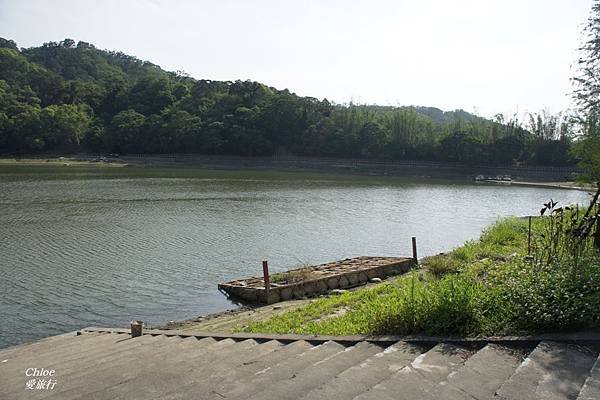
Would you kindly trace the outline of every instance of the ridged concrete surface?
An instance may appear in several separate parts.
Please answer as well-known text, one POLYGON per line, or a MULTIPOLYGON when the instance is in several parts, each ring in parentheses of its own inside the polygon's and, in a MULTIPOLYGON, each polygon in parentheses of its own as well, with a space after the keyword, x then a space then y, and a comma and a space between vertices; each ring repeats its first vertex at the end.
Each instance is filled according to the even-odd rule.
POLYGON ((264 335, 257 337, 168 334, 156 331, 134 339, 123 330, 90 331, 50 338, 30 344, 0 350, 0 399, 199 399, 301 399, 356 400, 379 399, 478 399, 561 399, 584 400, 599 399, 600 369, 598 340, 537 340, 533 338, 503 340, 396 340, 392 337, 375 340, 357 337, 281 337, 264 335), (33 368, 55 371, 52 376, 28 376, 33 368))

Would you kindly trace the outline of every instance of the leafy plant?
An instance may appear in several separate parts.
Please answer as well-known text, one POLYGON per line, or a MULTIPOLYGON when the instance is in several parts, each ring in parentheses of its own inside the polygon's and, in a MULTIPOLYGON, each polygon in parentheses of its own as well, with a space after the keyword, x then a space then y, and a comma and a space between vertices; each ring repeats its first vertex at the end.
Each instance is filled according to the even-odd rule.
POLYGON ((572 207, 568 206, 562 207, 557 207, 558 203, 551 199, 540 211, 541 216, 538 230, 533 236, 534 250, 534 263, 539 264, 545 264, 560 263, 567 257, 577 265, 582 256, 592 248, 600 249, 600 207, 597 202, 600 194, 599 188, 584 213, 581 213, 578 206, 572 207))

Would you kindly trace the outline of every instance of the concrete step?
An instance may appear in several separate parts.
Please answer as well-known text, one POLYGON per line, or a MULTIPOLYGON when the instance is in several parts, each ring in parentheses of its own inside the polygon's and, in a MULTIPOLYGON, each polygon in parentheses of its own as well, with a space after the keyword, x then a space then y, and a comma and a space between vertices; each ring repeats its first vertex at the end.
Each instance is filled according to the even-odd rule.
POLYGON ((70 346, 61 346, 55 349, 50 342, 43 347, 39 347, 35 353, 30 350, 14 353, 11 357, 0 360, 0 375, 6 379, 15 374, 19 375, 23 374, 26 369, 32 367, 51 369, 53 365, 56 365, 66 359, 75 358, 81 358, 83 354, 91 349, 95 349, 99 344, 112 343, 116 342, 116 335, 102 334, 83 337, 79 337, 73 338, 70 346))
POLYGON ((258 357, 253 360, 237 362, 237 365, 221 376, 212 376, 207 381, 206 374, 200 369, 189 370, 184 372, 187 375, 189 382, 172 390, 166 390, 159 395, 147 398, 166 400, 185 399, 193 398, 197 399, 212 398, 217 393, 223 392, 234 382, 251 377, 258 372, 266 369, 269 367, 294 358, 308 350, 313 348, 313 345, 305 341, 295 341, 266 354, 258 357))
POLYGON ((373 387, 368 391, 355 397, 356 400, 395 400, 399 398, 413 400, 421 400, 441 382, 447 378, 449 374, 459 369, 470 356, 471 351, 464 347, 446 343, 440 343, 427 352, 416 357, 413 361, 373 387))
POLYGON ((600 399, 600 355, 596 360, 589 375, 584 384, 577 399, 578 400, 596 400, 600 399))
POLYGON ((443 398, 447 399, 482 400, 487 400, 493 397, 496 391, 514 372, 524 359, 525 349, 510 348, 495 344, 488 344, 469 358, 461 368, 449 374, 446 380, 442 382, 429 393, 427 398, 432 400, 443 398))
POLYGON ((85 380, 91 375, 117 366, 126 364, 140 355, 157 354, 167 351, 172 351, 181 340, 177 338, 171 338, 163 336, 144 336, 131 339, 115 344, 108 346, 102 346, 98 348, 99 352, 94 353, 93 357, 87 358, 85 357, 74 360, 66 364, 66 372, 73 381, 85 380))
POLYGON ((151 342, 145 343, 141 346, 132 347, 122 351, 113 352, 107 348, 106 352, 107 356, 96 359, 94 364, 96 371, 100 371, 113 368, 127 360, 127 362, 136 362, 144 359, 148 362, 153 362, 162 357, 166 358, 174 352, 187 351, 187 347, 192 347, 196 350, 202 352, 209 352, 215 349, 220 349, 224 346, 229 346, 236 343, 232 340, 220 342, 212 338, 207 338, 198 340, 197 338, 186 338, 158 336, 151 342))
MULTIPOLYGON (((316 346, 304 341, 299 340, 292 343, 286 344, 276 350, 250 360, 241 360, 236 364, 235 369, 230 370, 225 374, 219 377, 219 381, 213 381, 209 382, 211 387, 219 383, 225 383, 247 378, 274 365, 276 365, 287 360, 292 359, 316 346)), ((195 383, 197 379, 196 375, 192 373, 190 376, 195 383)))
POLYGON ((43 356, 38 360, 21 362, 21 360, 17 360, 9 370, 4 378, 11 381, 16 380, 21 381, 24 375, 24 370, 33 365, 47 369, 51 369, 60 370, 61 374, 64 375, 75 373, 85 367, 91 365, 98 366, 98 361, 96 360, 108 357, 112 354, 116 354, 120 357, 124 352, 131 351, 136 347, 158 341, 158 337, 147 336, 136 338, 128 338, 125 340, 111 341, 109 346, 97 346, 88 352, 68 354, 66 355, 60 354, 54 355, 51 360, 42 360, 43 356))
POLYGON ((39 349, 40 347, 44 347, 50 344, 55 347, 66 345, 69 343, 77 336, 75 332, 69 332, 69 333, 53 336, 41 339, 34 342, 20 344, 0 349, 0 360, 2 360, 11 357, 15 353, 22 352, 26 348, 32 350, 39 349))
POLYGON ((203 369, 197 369, 200 364, 197 360, 193 360, 180 366, 190 378, 187 383, 191 383, 198 384, 203 381, 210 383, 224 378, 231 375, 233 371, 235 371, 244 366, 256 363, 264 357, 272 354, 281 350, 286 345, 276 340, 270 340, 253 347, 243 352, 238 353, 226 358, 220 359, 218 363, 214 363, 211 368, 203 369))
MULTIPOLYGON (((122 343, 106 348, 102 348, 96 353, 87 358, 76 360, 61 367, 61 373, 79 378, 83 377, 88 373, 82 369, 87 366, 92 365, 96 371, 100 371, 104 369, 112 368, 117 364, 122 363, 124 359, 136 357, 139 351, 149 346, 153 347, 153 351, 152 356, 159 356, 164 353, 169 353, 180 347, 166 346, 173 344, 181 347, 188 339, 169 339, 165 337, 157 336, 144 336, 139 338, 129 339, 132 342, 126 343, 122 343)), ((206 338, 205 342, 203 338, 203 345, 209 345, 217 341, 211 338, 206 338)), ((198 341, 194 337, 193 341, 198 341)))
POLYGON ((337 375, 332 379, 298 397, 299 400, 319 400, 323 399, 336 400, 341 400, 350 399, 366 391, 410 363, 427 349, 425 348, 403 342, 397 342, 364 361, 353 366, 337 375))
POLYGON ((269 400, 273 399, 286 400, 294 400, 298 398, 303 394, 330 380, 340 373, 355 365, 363 362, 383 350, 380 346, 367 342, 361 342, 329 357, 316 362, 312 367, 303 369, 293 374, 286 377, 285 379, 270 383, 265 389, 253 395, 243 397, 249 400, 269 400))
POLYGON ((508 346, 493 344, 439 344, 428 349, 400 342, 384 349, 365 340, 350 347, 331 341, 318 346, 301 340, 285 344, 277 340, 231 339, 218 340, 213 338, 150 336, 132 339, 127 334, 106 334, 71 336, 69 340, 45 341, 33 347, 21 346, 5 352, 7 362, 0 362, 0 399, 88 399, 105 400, 158 399, 165 400, 188 399, 290 399, 311 400, 324 398, 330 400, 365 399, 474 400, 547 399, 600 400, 600 360, 596 347, 599 342, 592 340, 583 345, 544 341, 532 345, 530 340, 508 346), (57 386, 52 390, 25 390, 25 368, 50 366, 40 362, 52 362, 56 373, 57 386))
POLYGON ((41 357, 50 358, 58 354, 68 354, 77 353, 82 349, 92 347, 97 343, 111 340, 115 337, 107 333, 91 333, 78 336, 72 337, 70 341, 66 341, 55 343, 50 341, 31 347, 26 346, 18 348, 2 357, 1 361, 8 360, 6 363, 13 363, 17 360, 24 362, 35 360, 38 361, 41 357))
MULTIPOLYGON (((144 345, 140 346, 133 350, 120 352, 113 365, 100 367, 99 365, 87 363, 85 359, 81 359, 76 363, 70 366, 71 372, 61 373, 62 365, 62 361, 58 357, 54 362, 56 373, 55 377, 57 384, 53 390, 46 390, 36 393, 36 398, 44 398, 52 396, 83 386, 88 386, 89 376, 93 376, 97 373, 102 373, 105 369, 116 368, 121 368, 130 364, 129 359, 132 354, 143 352, 148 353, 155 352, 157 348, 174 344, 176 340, 171 341, 165 336, 149 337, 144 336, 133 340, 145 341, 144 345), (61 377, 68 377, 68 379, 61 379, 61 377)), ((107 349, 111 347, 102 346, 101 348, 107 349)))
MULTIPOLYGON (((225 339, 207 346, 197 346, 194 342, 195 338, 184 339, 177 337, 170 337, 165 339, 169 343, 158 350, 149 346, 145 349, 140 349, 113 362, 109 365, 105 365, 100 369, 94 368, 86 373, 86 375, 92 374, 94 380, 82 376, 78 381, 88 383, 83 385, 78 383, 71 385, 62 392, 53 393, 49 398, 58 398, 62 400, 75 399, 85 394, 85 398, 111 398, 103 396, 110 388, 120 385, 124 385, 138 377, 153 370, 160 371, 166 373, 173 369, 177 370, 177 364, 183 358, 202 357, 207 367, 227 348, 240 344, 231 339, 225 339), (184 346, 184 351, 180 348, 184 346)), ((240 351, 245 347, 238 347, 240 351)))
MULTIPOLYGON (((103 340, 77 347, 79 351, 73 351, 65 349, 57 351, 53 349, 48 352, 41 352, 35 360, 35 362, 45 362, 45 360, 53 360, 60 358, 62 367, 66 367, 71 363, 76 363, 83 359, 91 361, 96 357, 106 354, 106 349, 109 348, 121 351, 126 348, 141 343, 147 343, 149 339, 157 338, 154 336, 146 335, 141 337, 133 338, 129 335, 113 333, 108 333, 103 336, 103 340)), ((30 363, 31 359, 19 359, 19 362, 26 363, 30 363)))
POLYGON ((329 341, 318 346, 313 347, 301 353, 293 358, 284 360, 277 364, 271 365, 247 377, 241 377, 235 381, 229 381, 228 383, 212 389, 213 394, 210 398, 245 399, 253 394, 263 390, 273 382, 287 379, 291 376, 298 373, 306 368, 312 368, 319 362, 345 350, 346 347, 333 341, 329 341))
POLYGON ((519 400, 550 399, 554 400, 565 399, 576 399, 596 359, 597 354, 592 354, 587 348, 568 344, 548 341, 542 341, 519 366, 514 373, 496 392, 496 399, 509 400, 519 400))
POLYGON ((249 361, 280 348, 283 344, 274 340, 264 343, 259 343, 253 340, 246 340, 217 353, 217 358, 207 362, 206 357, 197 357, 178 360, 171 360, 174 366, 170 368, 171 363, 161 364, 161 368, 149 370, 124 384, 108 388, 102 398, 110 399, 129 398, 132 392, 141 398, 147 398, 159 396, 170 391, 176 390, 187 384, 193 384, 198 387, 205 388, 209 386, 210 382, 224 376, 238 365, 249 361), (189 377, 193 373, 193 378, 189 377))
POLYGON ((116 358, 122 358, 124 355, 133 353, 147 346, 154 346, 157 350, 170 342, 163 337, 157 336, 144 335, 144 336, 134 338, 128 337, 106 346, 101 346, 89 351, 78 358, 71 358, 64 361, 61 365, 61 370, 64 373, 74 373, 80 370, 82 366, 89 365, 94 365, 95 368, 101 368, 104 363, 116 358))

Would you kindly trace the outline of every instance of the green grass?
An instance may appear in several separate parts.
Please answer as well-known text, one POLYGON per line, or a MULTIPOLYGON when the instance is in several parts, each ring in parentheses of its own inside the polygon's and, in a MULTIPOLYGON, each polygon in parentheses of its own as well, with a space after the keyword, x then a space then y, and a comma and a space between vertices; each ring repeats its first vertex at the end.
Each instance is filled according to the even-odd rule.
MULTIPOLYGON (((348 292, 341 295, 317 299, 308 305, 237 329, 248 332, 316 334, 421 334, 498 335, 600 327, 600 257, 595 253, 587 254, 584 262, 575 263, 564 262, 559 265, 538 265, 524 260, 527 250, 527 220, 510 218, 499 221, 484 231, 478 241, 470 241, 449 253, 426 258, 419 269, 392 281, 370 288, 348 292)), ((544 220, 535 220, 534 232, 542 231, 544 220)))

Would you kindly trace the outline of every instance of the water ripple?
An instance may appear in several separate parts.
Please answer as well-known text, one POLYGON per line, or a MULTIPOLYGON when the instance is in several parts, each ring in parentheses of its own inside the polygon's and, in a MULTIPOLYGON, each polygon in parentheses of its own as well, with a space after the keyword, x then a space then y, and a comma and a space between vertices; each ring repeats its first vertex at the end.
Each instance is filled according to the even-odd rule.
POLYGON ((418 236, 421 255, 446 250, 478 235, 481 229, 500 215, 530 215, 550 196, 565 203, 585 200, 585 193, 569 191, 547 191, 543 189, 446 184, 422 184, 400 180, 370 184, 364 180, 300 179, 289 181, 277 179, 149 178, 128 178, 128 171, 122 171, 123 177, 110 178, 81 174, 74 179, 45 180, 35 176, 23 176, 23 180, 5 180, 0 173, 0 319, 0 347, 91 325, 121 325, 135 318, 154 324, 221 310, 231 306, 215 287, 219 281, 261 273, 261 260, 268 259, 274 272, 305 262, 316 263, 363 254, 410 255, 410 236, 418 236))

